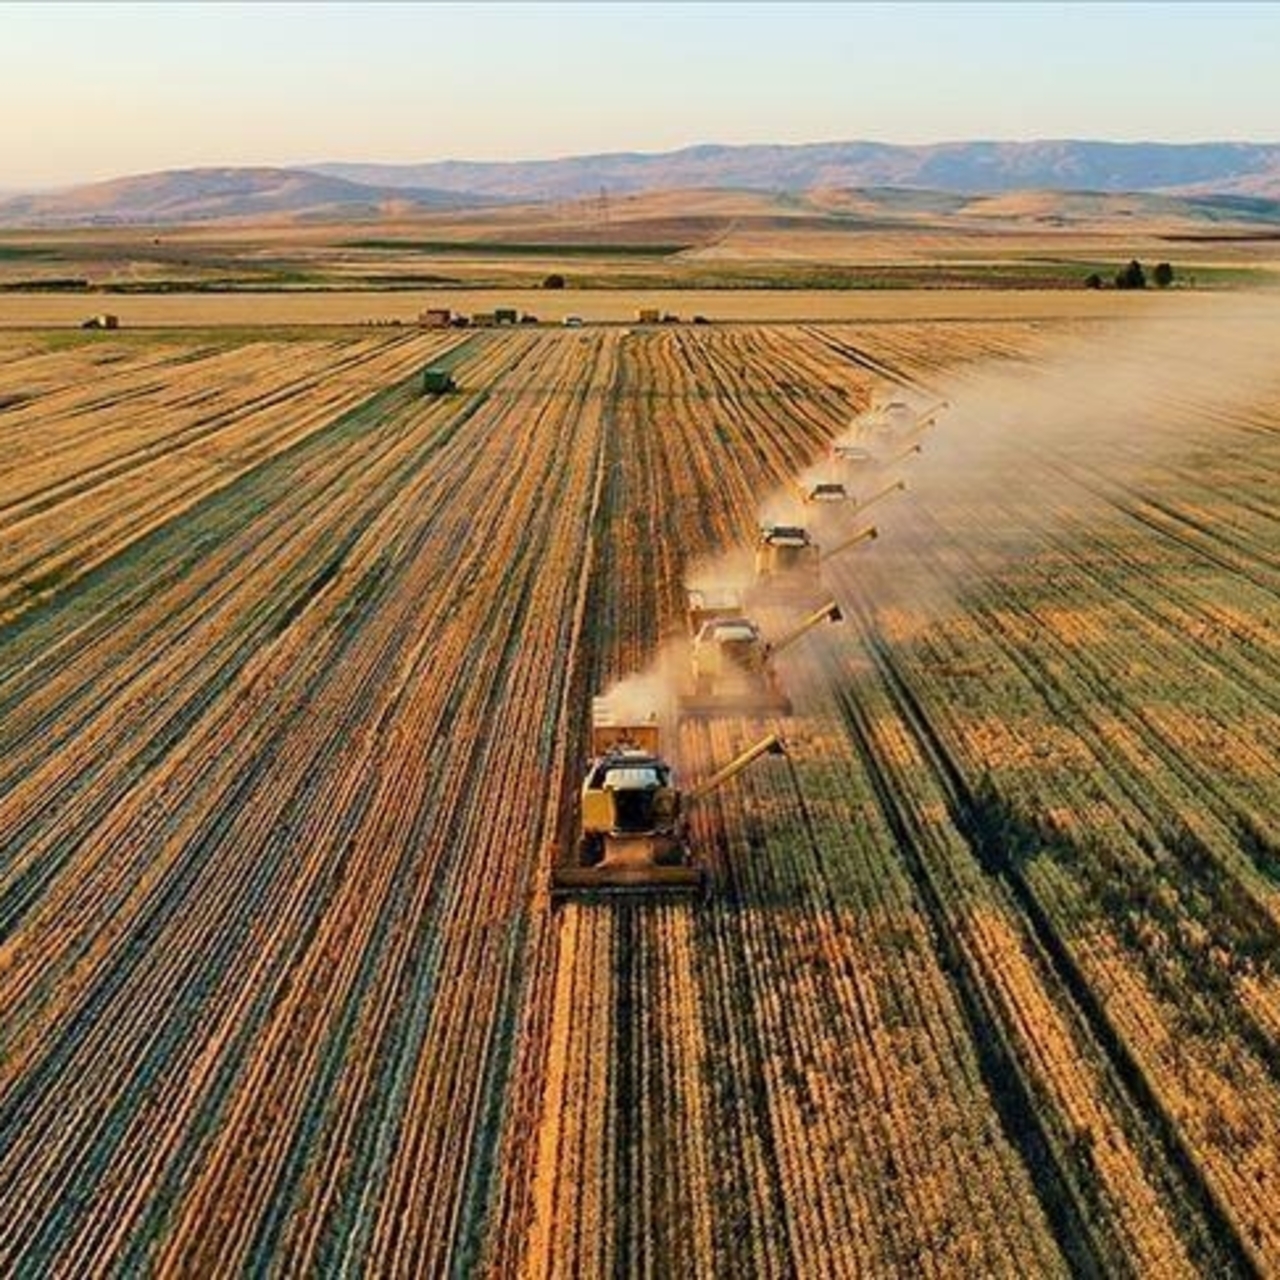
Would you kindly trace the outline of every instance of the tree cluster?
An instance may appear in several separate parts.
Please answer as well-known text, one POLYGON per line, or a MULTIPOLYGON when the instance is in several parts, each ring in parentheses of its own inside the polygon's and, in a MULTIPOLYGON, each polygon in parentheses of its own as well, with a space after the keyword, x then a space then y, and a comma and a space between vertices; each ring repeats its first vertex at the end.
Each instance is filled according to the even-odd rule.
MULTIPOLYGON (((1147 275, 1141 263, 1134 259, 1115 273, 1113 280, 1114 288, 1124 290, 1147 288, 1147 275)), ((1152 272, 1152 279, 1158 288, 1166 288, 1174 281, 1174 269, 1168 261, 1156 264, 1152 272)), ((1102 289, 1105 283, 1101 274, 1094 272, 1086 277, 1084 283, 1086 288, 1095 289, 1102 289)))

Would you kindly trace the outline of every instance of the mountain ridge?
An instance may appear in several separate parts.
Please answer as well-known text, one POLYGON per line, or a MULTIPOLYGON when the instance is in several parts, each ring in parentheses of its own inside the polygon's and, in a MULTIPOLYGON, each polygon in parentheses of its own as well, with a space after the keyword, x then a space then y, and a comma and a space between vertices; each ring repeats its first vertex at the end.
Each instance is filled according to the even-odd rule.
POLYGON ((191 222, 284 215, 317 219, 339 214, 445 209, 468 203, 490 203, 483 197, 460 198, 456 193, 405 186, 381 186, 298 168, 263 166, 211 166, 157 171, 64 189, 0 198, 0 226, 114 225, 191 222))
POLYGON ((872 142, 736 145, 707 143, 665 152, 615 152, 532 161, 434 161, 421 164, 327 163, 298 166, 211 166, 164 170, 57 190, 0 197, 0 226, 14 227, 177 224, 262 218, 314 221, 395 216, 510 203, 545 203, 664 191, 745 191, 791 198, 818 191, 891 189, 970 196, 994 196, 1030 191, 1109 195, 1137 194, 1234 200, 1247 220, 1252 202, 1268 222, 1275 216, 1267 206, 1280 199, 1280 143, 1119 143, 1046 140, 1026 143, 976 141, 909 146, 872 142))
POLYGON ((1168 143, 1046 139, 1027 142, 967 141, 912 145, 860 141, 793 144, 702 144, 663 152, 613 152, 530 161, 436 161, 417 164, 388 164, 325 162, 303 165, 311 172, 389 186, 402 184, 511 199, 583 198, 605 189, 616 193, 691 187, 722 187, 797 191, 820 187, 902 186, 976 194, 1035 188, 1072 190, 1181 192, 1195 187, 1205 192, 1280 196, 1280 144, 1245 142, 1168 143))

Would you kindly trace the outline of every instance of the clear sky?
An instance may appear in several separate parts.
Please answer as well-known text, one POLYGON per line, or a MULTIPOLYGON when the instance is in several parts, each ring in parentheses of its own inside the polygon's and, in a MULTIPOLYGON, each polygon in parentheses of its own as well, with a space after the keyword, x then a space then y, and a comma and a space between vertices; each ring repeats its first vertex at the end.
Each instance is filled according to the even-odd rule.
POLYGON ((216 164, 287 164, 332 160, 522 159, 621 150, 660 151, 697 143, 1073 138, 1169 141, 1222 140, 1280 141, 1280 4, 1099 3, 909 4, 621 4, 21 4, 0 2, 0 189, 48 186, 166 168, 216 164))

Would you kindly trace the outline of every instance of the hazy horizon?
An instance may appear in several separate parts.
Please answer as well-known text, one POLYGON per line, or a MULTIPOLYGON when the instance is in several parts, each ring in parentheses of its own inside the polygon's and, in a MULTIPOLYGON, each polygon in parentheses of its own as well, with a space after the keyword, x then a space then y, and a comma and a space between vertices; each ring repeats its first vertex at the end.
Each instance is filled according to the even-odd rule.
POLYGON ((1249 145, 1280 148, 1280 141, 1263 137, 1244 139, 1203 139, 1196 143, 1174 143, 1158 138, 1127 140, 1095 137, 1079 138, 947 138, 931 143, 911 144, 887 143, 877 138, 855 138, 823 139, 793 143, 781 143, 765 140, 752 143, 725 143, 712 139, 662 150, 633 149, 533 157, 517 157, 508 162, 479 160, 463 156, 416 160, 388 160, 365 156, 325 156, 283 163, 255 162, 212 164, 179 164, 158 169, 115 173, 99 178, 25 186, 0 182, 0 196, 50 194, 111 182, 142 179, 163 174, 227 170, 320 172, 329 167, 358 166, 413 168, 433 164, 551 164, 561 161, 587 161, 618 156, 656 158, 709 148, 768 148, 857 146, 862 145, 905 147, 1016 145, 1216 146, 1249 145))
POLYGON ((39 128, 8 132, 0 151, 0 191, 46 189, 176 168, 549 159, 625 152, 660 153, 700 145, 781 145, 862 140, 914 146, 961 141, 1261 142, 1275 134, 1272 74, 1280 48, 1280 7, 1242 4, 1011 5, 981 4, 850 5, 704 4, 185 5, 9 4, 0 8, 0 28, 9 57, 0 102, 8 119, 39 120, 39 128))

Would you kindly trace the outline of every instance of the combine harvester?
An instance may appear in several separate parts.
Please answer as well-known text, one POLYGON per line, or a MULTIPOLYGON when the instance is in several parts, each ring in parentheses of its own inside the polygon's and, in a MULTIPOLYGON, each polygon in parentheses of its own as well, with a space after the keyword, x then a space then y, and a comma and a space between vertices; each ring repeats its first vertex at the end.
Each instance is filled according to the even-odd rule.
MULTIPOLYGON (((884 487, 869 497, 860 501, 842 481, 822 480, 809 485, 803 492, 804 503, 814 506, 823 512, 837 512, 841 506, 848 504, 852 514, 860 515, 873 504, 894 493, 906 489, 905 480, 898 480, 884 487)), ((920 449, 918 445, 913 447, 914 451, 920 449)))
POLYGON ((823 551, 804 526, 769 525, 762 527, 756 547, 754 565, 755 579, 747 597, 751 604, 812 604, 825 593, 820 566, 831 558, 864 542, 873 540, 879 535, 876 526, 865 527, 823 551))
POLYGON ((849 432, 831 445, 831 459, 855 471, 889 467, 920 450, 920 444, 912 439, 935 425, 938 413, 949 405, 945 400, 938 401, 919 411, 913 409, 903 400, 892 400, 852 423, 849 432), (886 456, 886 451, 898 446, 898 452, 886 456))
POLYGON ((801 525, 768 524, 761 526, 754 553, 754 584, 749 592, 749 600, 781 603, 815 600, 821 598, 820 549, 807 528, 801 525))
POLYGON ((831 465, 842 470, 848 477, 865 476, 884 471, 922 452, 922 444, 916 441, 892 454, 883 456, 864 444, 845 441, 832 442, 829 454, 831 465))
POLYGON ((946 400, 936 401, 922 410, 913 409, 905 400, 895 398, 872 411, 868 424, 871 434, 881 440, 896 443, 935 424, 937 413, 949 406, 946 400))
POLYGON ((704 893, 710 884, 707 870, 693 861, 687 838, 687 814, 711 793, 765 754, 780 754, 786 749, 777 733, 763 737, 706 780, 684 793, 677 788, 673 769, 660 753, 660 728, 655 715, 643 720, 618 716, 605 698, 593 701, 592 754, 581 791, 580 831, 573 859, 560 861, 552 868, 551 896, 704 893))
POLYGON ((682 717, 705 717, 727 715, 791 715, 792 703, 784 690, 774 664, 774 658, 824 621, 839 622, 843 617, 836 602, 831 599, 774 642, 766 641, 759 626, 746 615, 740 595, 726 592, 714 597, 706 591, 690 590, 688 616, 691 638, 692 690, 679 695, 676 708, 682 717))
POLYGON ((922 452, 922 444, 916 442, 887 457, 880 458, 869 448, 858 443, 836 442, 831 445, 830 456, 832 463, 842 466, 849 472, 861 475, 890 468, 914 455, 922 452))

